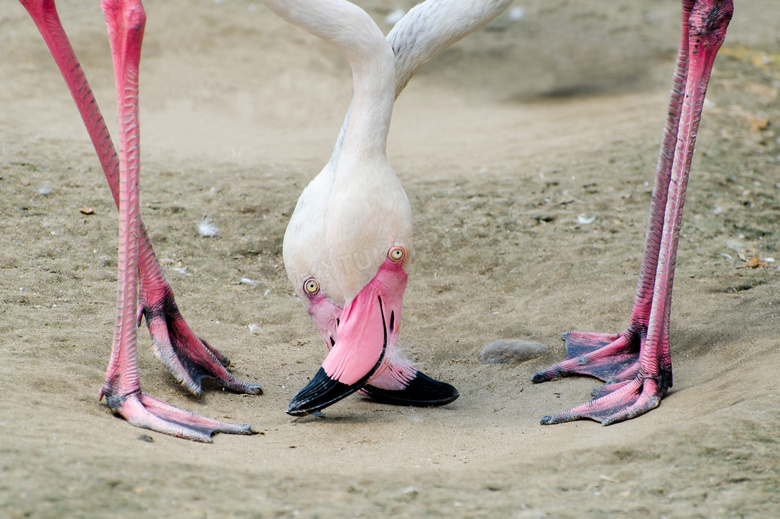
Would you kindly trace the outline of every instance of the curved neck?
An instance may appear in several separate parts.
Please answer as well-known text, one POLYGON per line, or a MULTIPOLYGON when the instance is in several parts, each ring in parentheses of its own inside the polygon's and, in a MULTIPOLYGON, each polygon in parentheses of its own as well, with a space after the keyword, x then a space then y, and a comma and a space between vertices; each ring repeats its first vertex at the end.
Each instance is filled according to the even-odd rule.
POLYGON ((350 110, 349 123, 343 134, 342 157, 350 156, 358 160, 385 155, 386 143, 395 95, 394 90, 395 77, 393 52, 380 30, 367 13, 358 7, 344 0, 263 0, 266 6, 285 20, 334 45, 350 63, 353 75, 353 98, 350 110))
MULTIPOLYGON (((508 7, 512 0, 484 0, 466 3, 462 0, 427 0, 413 7, 391 30, 386 39, 394 54, 395 84, 394 97, 398 97, 410 80, 422 66, 450 46, 488 23, 499 15, 508 7)), ((346 131, 350 122, 351 112, 348 112, 329 162, 334 169, 340 155, 346 131)))
POLYGON ((385 157, 387 140, 395 97, 394 92, 395 73, 393 55, 391 49, 377 27, 377 32, 380 40, 374 49, 358 60, 350 60, 353 76, 353 97, 349 112, 349 121, 345 130, 341 157, 353 157, 357 160, 368 159, 375 157, 385 157))
POLYGON ((455 43, 488 23, 502 13, 508 7, 512 0, 486 0, 474 1, 452 0, 428 0, 413 7, 393 28, 386 38, 394 52, 396 77, 395 96, 399 95, 414 74, 426 63, 455 43))

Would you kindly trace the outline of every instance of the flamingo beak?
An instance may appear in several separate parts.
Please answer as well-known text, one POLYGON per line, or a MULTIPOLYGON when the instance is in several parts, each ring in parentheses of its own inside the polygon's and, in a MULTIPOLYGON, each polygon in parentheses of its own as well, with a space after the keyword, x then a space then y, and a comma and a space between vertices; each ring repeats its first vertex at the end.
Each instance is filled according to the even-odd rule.
POLYGON ((309 313, 329 352, 335 345, 336 331, 342 315, 342 308, 327 298, 320 292, 316 296, 310 297, 311 305, 309 309, 309 313))
POLYGON ((337 330, 336 342, 315 376, 291 401, 286 412, 294 416, 302 416, 316 412, 329 406, 362 388, 380 370, 389 342, 398 331, 403 295, 408 278, 400 263, 394 262, 388 258, 380 268, 375 276, 354 299, 345 305, 337 330))
MULTIPOLYGON (((398 327, 394 327, 387 344, 383 364, 360 391, 360 393, 379 403, 401 406, 432 407, 442 406, 450 403, 458 398, 459 392, 450 384, 431 378, 411 365, 403 356, 399 356, 397 352, 398 327)), ((308 297, 311 303, 309 314, 313 321, 329 351, 336 345, 337 328, 342 316, 342 308, 319 292, 308 297)))

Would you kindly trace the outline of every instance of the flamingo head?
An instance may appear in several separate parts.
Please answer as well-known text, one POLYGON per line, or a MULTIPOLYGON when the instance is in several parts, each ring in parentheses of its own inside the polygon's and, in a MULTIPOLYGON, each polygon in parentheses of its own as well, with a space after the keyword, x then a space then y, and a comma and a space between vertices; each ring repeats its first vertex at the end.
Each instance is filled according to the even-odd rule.
MULTIPOLYGON (((403 247, 393 246, 375 274, 355 296, 341 309, 321 293, 311 294, 309 311, 323 338, 331 349, 322 366, 311 381, 290 402, 287 412, 295 416, 308 414, 323 409, 360 389, 372 378, 380 374, 389 347, 397 342, 400 325, 402 301, 407 281, 407 274, 404 269, 404 262, 407 252, 403 247)), ((317 289, 313 277, 309 282, 309 288, 313 291, 317 289)))
POLYGON ((400 325, 402 301, 407 281, 407 272, 411 265, 412 239, 411 211, 408 199, 393 174, 393 183, 383 189, 332 189, 328 200, 323 232, 328 268, 321 268, 318 274, 302 280, 301 289, 305 294, 305 303, 326 344, 332 347, 322 366, 308 384, 290 402, 287 413, 297 416, 318 411, 361 389, 371 378, 380 374, 386 352, 397 342, 400 325))

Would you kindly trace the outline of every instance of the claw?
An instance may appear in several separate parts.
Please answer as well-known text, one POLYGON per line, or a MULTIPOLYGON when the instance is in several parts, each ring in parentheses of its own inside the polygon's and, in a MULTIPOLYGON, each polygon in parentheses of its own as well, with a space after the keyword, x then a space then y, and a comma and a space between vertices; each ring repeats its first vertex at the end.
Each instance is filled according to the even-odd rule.
POLYGON ((203 417, 158 400, 139 391, 123 397, 111 396, 105 388, 101 392, 101 398, 105 396, 108 407, 116 414, 122 417, 133 425, 169 435, 194 441, 212 444, 214 435, 218 433, 246 435, 253 435, 258 433, 249 425, 235 425, 203 417))
POLYGON ((645 413, 659 406, 660 402, 666 391, 653 379, 641 379, 637 377, 614 391, 567 411, 543 417, 540 422, 543 426, 583 419, 589 419, 600 422, 603 426, 609 425, 630 419, 645 413))

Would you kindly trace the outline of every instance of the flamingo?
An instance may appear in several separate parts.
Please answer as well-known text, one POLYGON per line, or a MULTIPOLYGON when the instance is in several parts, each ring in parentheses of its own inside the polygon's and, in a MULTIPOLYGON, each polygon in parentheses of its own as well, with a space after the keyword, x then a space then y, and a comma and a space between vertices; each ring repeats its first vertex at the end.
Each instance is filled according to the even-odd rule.
POLYGON ((136 325, 144 318, 151 335, 155 353, 179 382, 194 394, 201 395, 203 378, 211 378, 230 391, 251 394, 262 394, 261 386, 238 381, 227 371, 229 359, 193 333, 179 312, 170 286, 165 279, 138 213, 139 139, 138 114, 138 68, 146 16, 140 0, 102 0, 101 4, 106 21, 114 66, 119 117, 120 153, 116 151, 89 85, 59 19, 54 0, 20 0, 38 28, 69 88, 92 141, 120 214, 119 266, 116 327, 105 382, 100 391, 110 409, 134 425, 194 441, 211 442, 215 433, 250 434, 256 432, 248 425, 233 425, 210 419, 180 409, 142 393, 138 374, 136 325))
MULTIPOLYGON (((350 120, 348 113, 330 160, 301 194, 286 231, 283 250, 287 274, 300 299, 304 304, 329 350, 337 343, 337 330, 346 300, 332 274, 332 259, 329 254, 324 229, 328 200, 343 142, 350 120)), ((396 99, 413 75, 428 61, 456 42, 489 22, 506 9, 511 0, 500 0, 485 2, 461 2, 457 0, 428 0, 416 6, 397 22, 386 38, 394 54, 396 99)), ((397 348, 397 334, 393 334, 389 339, 382 365, 360 392, 376 401, 398 405, 425 406, 445 405, 455 400, 460 395, 452 385, 436 380, 415 369, 397 348)), ((330 404, 352 392, 353 388, 335 385, 345 391, 340 394, 332 393, 326 399, 319 395, 319 399, 330 404)), ((300 403, 287 411, 293 414, 303 414, 323 407, 300 403)), ((382 219, 380 215, 374 215, 365 225, 382 219)))
MULTIPOLYGON (((213 378, 230 390, 255 394, 262 393, 260 386, 239 382, 224 369, 230 363, 226 357, 192 332, 178 311, 171 288, 164 277, 136 208, 138 167, 137 78, 145 15, 141 1, 104 0, 102 4, 110 37, 117 84, 117 101, 120 111, 120 130, 121 154, 117 154, 88 83, 59 20, 54 0, 20 0, 43 36, 69 88, 87 128, 120 212, 120 267, 116 330, 106 381, 100 393, 112 410, 135 425, 198 441, 209 441, 216 432, 247 434, 254 432, 249 426, 234 426, 195 415, 161 402, 141 392, 137 369, 135 330, 128 316, 135 305, 134 294, 138 293, 137 319, 146 318, 156 353, 179 381, 195 394, 201 394, 201 383, 204 378, 213 378)), ((405 80, 399 91, 422 64, 433 56, 428 48, 418 47, 426 56, 408 55, 413 57, 405 80)), ((443 48, 461 37, 456 33, 440 35, 443 48)), ((404 372, 415 372, 407 362, 399 364, 404 372)), ((276 3, 277 10, 289 7, 276 3)), ((299 4, 291 3, 289 8, 300 8, 299 4)), ((402 199, 409 205, 401 187, 402 199)), ((451 386, 439 383, 445 389, 451 386)))
MULTIPOLYGON (((344 304, 337 328, 338 339, 313 379, 290 403, 287 412, 294 415, 314 412, 361 388, 381 367, 389 345, 397 340, 403 294, 405 289, 413 244, 411 209, 406 193, 386 157, 386 143, 395 96, 394 54, 382 32, 365 11, 344 0, 302 0, 298 1, 266 0, 265 4, 275 13, 289 22, 333 44, 350 62, 353 79, 353 96, 346 126, 331 163, 333 172, 320 230, 328 260, 332 266, 334 288, 327 287, 327 294, 343 295, 344 304)), ((303 215, 310 208, 298 206, 303 215)))
POLYGON ((672 369, 669 340, 672 288, 683 206, 699 122, 713 63, 724 38, 733 13, 733 0, 682 0, 682 31, 668 112, 657 165, 644 251, 634 305, 627 330, 619 335, 570 331, 563 334, 566 348, 566 359, 533 375, 532 381, 537 383, 568 375, 590 375, 608 383, 594 392, 594 399, 570 410, 542 417, 541 424, 553 424, 581 419, 591 419, 608 425, 636 417, 657 407, 672 385, 672 369))
MULTIPOLYGON (((357 390, 382 370, 385 356, 396 342, 413 241, 409 201, 386 157, 385 144, 397 88, 393 50, 365 12, 347 2, 338 0, 263 0, 276 14, 333 44, 351 61, 355 91, 347 122, 331 162, 333 171, 323 217, 322 233, 336 288, 318 295, 344 299, 344 306, 332 337, 338 339, 313 379, 291 402, 287 412, 302 414, 318 410, 357 390), (355 254, 366 260, 358 265, 355 254)), ((176 308, 170 287, 164 279, 138 215, 139 132, 137 120, 138 70, 146 14, 139 0, 102 0, 114 63, 120 126, 120 151, 118 160, 93 98, 57 16, 53 0, 20 0, 35 21, 65 78, 84 119, 120 211, 119 263, 116 328, 106 380, 101 391, 111 409, 135 425, 198 441, 210 441, 214 433, 253 434, 251 426, 227 424, 187 412, 141 393, 137 367, 135 326, 140 314, 145 315, 158 354, 178 379, 197 395, 203 377, 213 377, 230 390, 259 393, 261 387, 236 381, 224 369, 227 359, 191 332, 176 308)), ((636 300, 628 331, 617 335, 566 332, 567 360, 533 375, 534 383, 572 374, 585 374, 612 380, 593 401, 566 412, 542 418, 546 425, 586 417, 608 424, 635 417, 656 407, 672 384, 668 337, 672 283, 684 197, 701 111, 712 66, 733 12, 732 0, 683 0, 683 30, 670 106, 661 149, 636 300)))
MULTIPOLYGON (((537 383, 572 374, 586 374, 608 381, 592 401, 569 411, 541 418, 542 425, 584 418, 596 419, 606 425, 635 417, 658 406, 672 383, 669 347, 669 320, 674 266, 684 198, 701 110, 714 59, 723 41, 733 10, 732 0, 683 0, 683 29, 669 111, 659 158, 643 259, 630 329, 621 334, 597 334, 570 331, 564 334, 568 359, 533 375, 532 380, 537 383)), ((366 270, 377 273, 369 284, 354 283, 354 279, 372 279, 343 265, 333 270, 333 281, 337 286, 345 280, 352 283, 353 293, 364 297, 347 303, 350 310, 358 303, 357 319, 373 311, 376 319, 382 318, 382 327, 373 325, 373 330, 362 329, 354 335, 362 339, 372 336, 375 342, 360 348, 345 340, 346 345, 337 341, 316 376, 290 403, 288 414, 304 414, 321 409, 354 391, 375 373, 381 373, 384 356, 391 350, 398 330, 385 322, 386 308, 400 309, 400 301, 385 302, 373 284, 381 278, 391 256, 383 263, 371 254, 388 248, 371 249, 371 242, 352 243, 353 249, 328 248, 331 262, 351 259, 350 254, 364 254, 366 270), (343 256, 334 259, 334 250, 343 256), (354 286, 364 287, 358 294, 354 286)), ((343 338, 336 295, 326 298, 315 274, 301 281, 300 273, 307 271, 294 264, 290 279, 309 300, 311 313, 327 344, 335 339, 334 322, 337 334, 343 338)), ((337 180, 332 181, 327 203, 322 195, 328 188, 329 167, 340 168, 338 144, 330 163, 302 197, 297 208, 306 219, 325 214, 325 232, 319 234, 329 240, 327 214, 340 212, 333 195, 337 180), (311 202, 312 193, 320 193, 318 200, 311 202)), ((319 252, 322 248, 315 245, 310 250, 313 268, 328 269, 319 252)), ((291 221, 291 229, 299 229, 303 224, 291 221)), ((324 271, 326 282, 330 284, 330 272, 324 271)), ((318 243, 316 235, 308 244, 318 243)), ((341 292, 347 302, 349 294, 341 292)))

